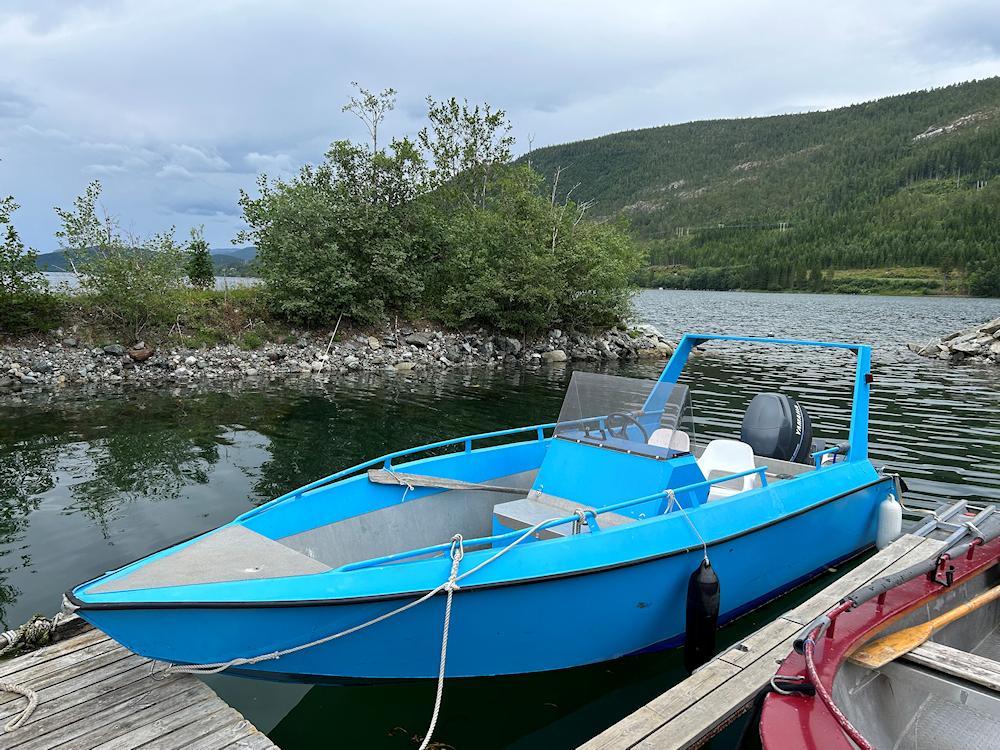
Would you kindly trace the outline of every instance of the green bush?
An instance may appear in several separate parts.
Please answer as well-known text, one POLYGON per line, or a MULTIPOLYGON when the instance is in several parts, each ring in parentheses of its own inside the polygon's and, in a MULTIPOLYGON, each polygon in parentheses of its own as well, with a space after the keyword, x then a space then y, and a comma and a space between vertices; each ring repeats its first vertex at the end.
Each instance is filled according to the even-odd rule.
POLYGON ((552 324, 590 326, 614 324, 627 314, 631 280, 642 259, 622 224, 596 224, 584 218, 588 205, 556 200, 544 189, 543 178, 529 167, 511 165, 509 126, 503 112, 450 100, 440 103, 428 99, 430 125, 418 134, 422 152, 404 138, 379 149, 378 125, 395 100, 391 88, 378 95, 364 91, 345 108, 363 119, 372 137, 371 146, 336 141, 319 166, 306 166, 290 181, 260 178, 257 198, 243 192, 240 202, 248 229, 239 239, 257 245, 258 264, 273 311, 285 319, 309 325, 332 324, 341 314, 370 323, 390 312, 419 312, 455 326, 481 325, 512 332, 534 331, 552 324))
POLYGON ((984 260, 978 262, 974 267, 968 278, 969 293, 975 296, 990 297, 1000 297, 1000 262, 993 260, 984 260))
POLYGON ((62 311, 62 300, 49 293, 45 279, 36 267, 37 252, 25 248, 13 224, 11 215, 19 207, 12 197, 0 198, 0 334, 15 335, 48 330, 59 325, 62 311))
POLYGON ((188 244, 185 268, 189 283, 194 287, 200 289, 209 289, 214 286, 215 278, 213 263, 211 257, 209 246, 203 235, 203 228, 196 228, 191 230, 191 239, 188 244))
POLYGON ((146 326, 171 322, 180 310, 181 293, 184 288, 183 252, 173 239, 172 230, 144 239, 123 236, 112 219, 97 217, 96 204, 101 192, 101 184, 95 180, 75 201, 73 210, 56 208, 63 227, 57 233, 64 249, 74 260, 74 267, 81 277, 81 288, 110 324, 137 340, 146 326))
POLYGON ((446 218, 441 264, 430 282, 429 307, 449 326, 482 325, 510 332, 534 331, 555 324, 586 327, 612 325, 627 315, 631 280, 641 262, 641 256, 620 224, 594 224, 581 220, 584 208, 570 202, 555 204, 541 193, 542 177, 526 166, 502 168, 482 206, 467 204, 446 218))
POLYGON ((65 311, 64 299, 48 292, 33 292, 20 295, 6 302, 0 300, 0 335, 21 335, 48 331, 58 327, 62 324, 65 311))
POLYGON ((389 309, 398 310, 416 303, 422 290, 423 207, 416 199, 416 173, 420 165, 419 155, 408 141, 395 141, 387 151, 373 152, 368 148, 341 141, 332 145, 322 165, 304 167, 293 180, 271 182, 264 176, 259 182, 260 195, 255 199, 243 192, 240 201, 249 230, 240 238, 256 244, 258 266, 275 310, 288 320, 311 325, 331 323, 342 313, 359 321, 374 322, 389 309))
POLYGON ((240 347, 246 350, 255 350, 260 348, 264 344, 264 339, 257 333, 253 331, 246 331, 240 339, 239 343, 240 347))

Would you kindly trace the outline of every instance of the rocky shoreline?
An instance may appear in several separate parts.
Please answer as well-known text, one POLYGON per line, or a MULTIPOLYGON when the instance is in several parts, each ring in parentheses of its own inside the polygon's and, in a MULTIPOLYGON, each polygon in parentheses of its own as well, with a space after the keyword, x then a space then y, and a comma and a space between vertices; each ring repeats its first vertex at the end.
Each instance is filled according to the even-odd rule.
POLYGON ((654 326, 638 325, 627 330, 611 329, 595 335, 554 330, 545 335, 526 340, 479 331, 466 334, 405 326, 365 335, 355 334, 335 342, 328 336, 302 333, 294 343, 267 343, 250 351, 231 344, 202 349, 156 348, 142 342, 130 347, 114 342, 85 342, 72 332, 59 330, 35 342, 0 345, 0 394, 32 389, 48 389, 80 384, 166 386, 196 382, 235 380, 244 378, 329 377, 361 370, 419 374, 452 369, 518 364, 531 368, 571 361, 606 362, 621 360, 664 359, 673 352, 673 345, 654 326))
POLYGON ((917 344, 909 344, 910 349, 921 356, 935 358, 955 363, 962 362, 973 364, 1000 364, 1000 317, 987 323, 950 334, 937 341, 923 345, 917 344))

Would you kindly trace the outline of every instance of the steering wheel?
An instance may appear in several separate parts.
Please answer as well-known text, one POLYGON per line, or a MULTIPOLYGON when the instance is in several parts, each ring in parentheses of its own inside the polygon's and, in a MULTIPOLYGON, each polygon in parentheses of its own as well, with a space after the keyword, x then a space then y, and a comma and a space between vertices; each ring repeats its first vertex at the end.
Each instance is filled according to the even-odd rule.
POLYGON ((605 421, 608 430, 612 437, 617 437, 621 439, 629 440, 627 429, 630 424, 638 428, 643 438, 643 442, 648 442, 649 438, 649 434, 639 421, 634 418, 631 414, 623 412, 611 412, 606 416, 605 421), (614 430, 618 430, 617 436, 614 430))

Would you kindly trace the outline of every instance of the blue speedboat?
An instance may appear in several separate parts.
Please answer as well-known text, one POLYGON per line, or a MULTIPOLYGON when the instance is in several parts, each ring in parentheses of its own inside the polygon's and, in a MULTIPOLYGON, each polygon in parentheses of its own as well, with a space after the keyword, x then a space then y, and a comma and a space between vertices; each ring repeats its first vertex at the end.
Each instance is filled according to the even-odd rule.
POLYGON ((870 349, 861 345, 687 334, 656 381, 574 372, 558 422, 447 440, 376 458, 297 489, 220 527, 74 588, 66 597, 81 616, 139 654, 177 664, 209 665, 259 677, 317 682, 438 677, 446 606, 451 604, 447 660, 448 677, 526 673, 589 664, 683 642, 688 581, 707 555, 721 585, 720 621, 730 620, 874 543, 882 501, 891 501, 892 479, 877 472, 868 457, 870 349), (853 352, 857 360, 848 440, 827 448, 812 441, 809 414, 791 398, 781 393, 749 394, 741 431, 728 439, 698 440, 688 387, 679 381, 692 349, 723 340, 763 346, 822 347, 853 352))

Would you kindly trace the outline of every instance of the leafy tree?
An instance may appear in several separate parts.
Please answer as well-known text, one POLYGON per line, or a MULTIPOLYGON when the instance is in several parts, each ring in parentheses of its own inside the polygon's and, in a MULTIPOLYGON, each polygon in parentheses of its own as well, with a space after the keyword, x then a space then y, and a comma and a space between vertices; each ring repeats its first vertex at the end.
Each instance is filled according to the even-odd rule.
POLYGON ((431 288, 430 303, 444 321, 453 325, 482 324, 496 329, 520 333, 558 324, 587 327, 613 325, 627 315, 632 279, 643 259, 622 224, 594 224, 583 219, 585 207, 569 202, 555 203, 542 192, 543 177, 526 166, 503 167, 488 185, 488 197, 484 207, 466 206, 450 215, 445 232, 446 251, 431 288))
POLYGON ((386 115, 394 109, 397 91, 392 88, 387 88, 378 93, 373 92, 360 86, 357 81, 353 81, 352 86, 357 90, 358 94, 354 96, 342 107, 342 111, 352 113, 364 123, 372 140, 372 153, 378 153, 378 130, 386 115))
POLYGON ((93 181, 82 195, 76 198, 72 209, 55 208, 63 227, 55 234, 80 277, 82 289, 90 295, 107 320, 137 340, 149 324, 172 322, 179 309, 179 295, 183 287, 183 250, 174 242, 172 229, 144 239, 123 235, 113 217, 107 214, 101 219, 97 213, 97 205, 101 192, 101 182, 93 181))
POLYGON ((629 237, 624 222, 599 225, 585 219, 590 203, 577 203, 545 190, 543 177, 526 165, 511 166, 511 127, 503 110, 492 110, 489 105, 459 104, 455 98, 439 103, 428 97, 429 127, 422 130, 418 139, 433 159, 430 171, 431 199, 439 210, 444 231, 438 246, 439 268, 428 281, 428 307, 451 325, 481 324, 512 332, 531 331, 558 323, 569 326, 601 326, 614 324, 627 315, 632 279, 643 257, 629 237))
POLYGON ((237 240, 253 242, 258 247, 258 261, 272 305, 285 317, 307 324, 330 323, 343 313, 361 321, 374 321, 389 311, 421 311, 453 325, 486 325, 519 333, 557 323, 587 326, 614 323, 626 314, 631 279, 641 260, 622 223, 595 225, 584 218, 589 205, 559 198, 545 189, 543 178, 527 166, 511 166, 511 129, 503 111, 450 99, 440 103, 428 98, 428 126, 418 136, 419 146, 404 138, 382 148, 377 130, 394 103, 395 91, 388 88, 378 95, 363 89, 344 109, 366 122, 372 146, 335 141, 319 166, 306 166, 289 181, 259 178, 259 197, 242 194, 240 201, 248 228, 237 240))
POLYGON ((375 321, 388 309, 401 309, 415 304, 421 292, 425 210, 416 199, 421 160, 411 141, 393 141, 389 149, 376 152, 345 141, 334 142, 320 166, 305 166, 294 179, 270 181, 265 175, 258 180, 259 198, 242 192, 240 202, 248 229, 238 238, 256 244, 258 265, 272 304, 284 317, 306 324, 328 324, 342 313, 362 321, 375 321))
POLYGON ((189 282, 192 286, 202 289, 213 288, 215 279, 214 269, 208 243, 204 238, 203 227, 191 229, 191 239, 188 244, 187 250, 186 269, 189 282))
POLYGON ((26 250, 12 221, 11 214, 19 208, 13 197, 0 198, 0 304, 10 304, 15 300, 39 291, 44 285, 44 279, 36 266, 37 253, 30 249, 26 250))
POLYGON ((971 295, 989 297, 1000 297, 1000 268, 995 261, 981 261, 976 264, 973 271, 969 276, 969 291, 971 295))
POLYGON ((18 334, 51 328, 57 324, 59 313, 59 301, 49 293, 45 279, 36 267, 37 252, 25 248, 12 221, 11 214, 19 208, 13 197, 0 198, 0 334, 18 334))
POLYGON ((437 103, 432 97, 427 97, 429 127, 422 128, 418 135, 418 143, 431 156, 428 172, 429 185, 447 199, 454 200, 456 193, 463 196, 473 205, 484 207, 496 168, 511 161, 514 140, 510 133, 512 128, 503 110, 494 110, 487 104, 470 106, 466 99, 460 105, 455 97, 437 103))

